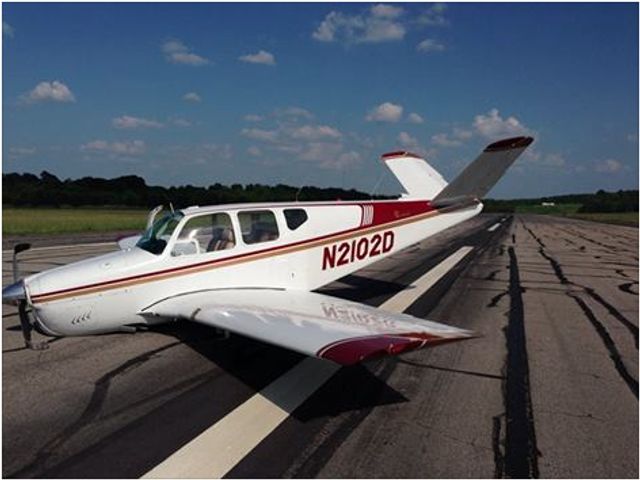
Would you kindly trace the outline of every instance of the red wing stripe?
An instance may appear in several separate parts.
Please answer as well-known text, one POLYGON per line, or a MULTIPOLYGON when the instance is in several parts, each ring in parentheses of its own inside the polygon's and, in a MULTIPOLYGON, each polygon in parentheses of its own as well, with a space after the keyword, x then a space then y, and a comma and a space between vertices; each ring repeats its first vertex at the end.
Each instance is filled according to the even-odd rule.
POLYGON ((330 360, 342 365, 352 365, 359 362, 389 355, 396 355, 427 346, 432 346, 444 343, 467 339, 469 337, 442 337, 428 333, 414 332, 416 333, 391 334, 385 334, 351 338, 334 342, 320 349, 315 355, 321 358, 330 360))

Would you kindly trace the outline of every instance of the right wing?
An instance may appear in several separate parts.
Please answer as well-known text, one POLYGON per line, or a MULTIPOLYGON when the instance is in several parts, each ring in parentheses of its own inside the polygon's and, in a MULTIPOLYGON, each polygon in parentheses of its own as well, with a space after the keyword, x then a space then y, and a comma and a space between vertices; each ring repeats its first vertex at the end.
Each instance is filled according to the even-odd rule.
POLYGON ((189 319, 200 323, 230 331, 308 355, 328 359, 345 366, 380 356, 398 354, 406 351, 472 337, 472 332, 398 313, 391 313, 362 304, 311 292, 264 289, 230 289, 198 292, 170 297, 146 308, 139 314, 189 319))

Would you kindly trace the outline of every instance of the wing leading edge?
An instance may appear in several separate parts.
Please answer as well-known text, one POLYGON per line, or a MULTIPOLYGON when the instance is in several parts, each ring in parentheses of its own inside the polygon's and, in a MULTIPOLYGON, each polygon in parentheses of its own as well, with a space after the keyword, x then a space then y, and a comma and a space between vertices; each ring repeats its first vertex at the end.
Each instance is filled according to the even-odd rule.
POLYGON ((217 290, 191 293, 166 299, 143 310, 140 314, 189 319, 207 325, 227 330, 311 356, 315 356, 346 365, 386 355, 394 355, 416 349, 474 337, 472 332, 402 314, 388 312, 362 304, 311 292, 262 289, 245 289, 241 290, 217 290))

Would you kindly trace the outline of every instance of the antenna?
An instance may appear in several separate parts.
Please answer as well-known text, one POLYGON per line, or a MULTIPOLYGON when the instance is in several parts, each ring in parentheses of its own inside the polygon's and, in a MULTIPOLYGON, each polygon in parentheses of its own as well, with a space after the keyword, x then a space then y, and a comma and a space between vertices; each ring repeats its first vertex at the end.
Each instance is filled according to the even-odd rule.
POLYGON ((374 186, 372 193, 370 194, 371 200, 376 195, 377 191, 380 186, 382 182, 386 177, 387 171, 383 170, 379 176, 377 181, 375 185, 374 186))
POLYGON ((295 197, 295 202, 298 202, 299 200, 299 195, 303 189, 304 189, 305 185, 302 185, 297 191, 295 197))
POLYGON ((175 213, 175 212, 172 202, 169 202, 169 206, 172 213, 172 214, 175 213))

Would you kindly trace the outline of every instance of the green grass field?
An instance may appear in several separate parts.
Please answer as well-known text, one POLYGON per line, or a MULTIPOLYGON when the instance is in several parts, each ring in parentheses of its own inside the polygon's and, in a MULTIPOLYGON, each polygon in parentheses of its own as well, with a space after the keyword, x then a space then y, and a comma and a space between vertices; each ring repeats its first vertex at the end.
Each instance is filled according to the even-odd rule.
POLYGON ((622 212, 618 213, 578 213, 566 214, 567 217, 591 221, 605 223, 638 227, 639 224, 638 219, 638 212, 622 212))
MULTIPOLYGON (((56 209, 24 208, 7 208, 2 210, 2 227, 3 235, 28 235, 103 232, 126 230, 142 230, 146 224, 147 210, 66 208, 56 209)), ((632 226, 638 226, 638 212, 616 213, 577 213, 580 204, 560 204, 552 207, 543 207, 539 205, 521 205, 516 208, 517 213, 532 213, 556 215, 598 222, 632 226)))
POLYGON ((124 230, 142 230, 145 225, 148 211, 144 210, 112 209, 91 209, 79 208, 75 209, 5 208, 2 212, 2 227, 3 235, 38 234, 54 234, 88 232, 102 232, 124 230))

